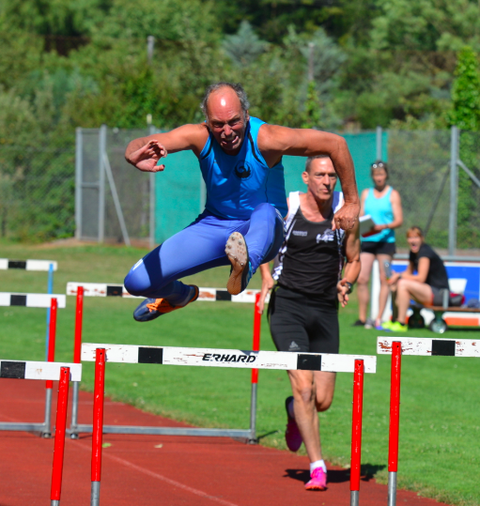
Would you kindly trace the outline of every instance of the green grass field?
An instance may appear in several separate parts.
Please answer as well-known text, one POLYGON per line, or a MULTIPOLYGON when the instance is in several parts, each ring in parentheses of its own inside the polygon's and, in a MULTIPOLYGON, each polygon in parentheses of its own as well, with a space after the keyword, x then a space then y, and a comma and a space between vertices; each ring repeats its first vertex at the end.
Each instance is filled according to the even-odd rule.
MULTIPOLYGON (((480 376, 478 359, 439 357, 403 357, 398 486, 453 505, 479 505, 480 376)), ((250 371, 234 369, 108 364, 105 390, 110 397, 130 403, 142 409, 205 427, 249 428, 250 371)), ((131 314, 139 300, 133 299, 85 297, 84 306, 83 342, 190 346, 251 349, 254 307, 250 304, 199 302, 150 323, 140 324, 133 320, 131 314)), ((128 269, 147 251, 134 248, 62 245, 30 246, 0 241, 0 258, 57 260, 60 264, 54 279, 54 293, 65 293, 67 281, 121 283, 128 269)), ((378 356, 376 375, 365 375, 364 416, 362 463, 379 482, 387 483, 390 369, 390 356, 378 356)), ((46 311, 42 308, 0 307, 0 357, 4 359, 45 360, 46 311)), ((330 410, 320 415, 324 456, 331 462, 348 467, 350 455, 352 390, 352 374, 338 374, 334 403, 330 410)), ((262 445, 285 449, 283 434, 285 425, 284 400, 290 391, 286 372, 260 370, 259 380, 257 431, 262 445)), ((351 305, 340 313, 341 335, 341 353, 375 355, 378 331, 352 327, 357 315, 356 297, 352 296, 351 305)), ((0 272, 0 292, 47 292, 47 273, 9 270, 0 272)), ((75 297, 67 297, 67 309, 59 310, 57 325, 57 360, 71 361, 73 357, 75 297)), ((228 268, 221 268, 190 278, 201 286, 223 287, 228 276, 228 268)), ((478 338, 477 330, 448 330, 444 337, 463 339, 478 338)), ((93 363, 84 365, 82 388, 91 391, 93 387, 93 363)), ((262 318, 261 349, 273 350, 267 322, 262 318)), ((440 337, 427 330, 411 330, 406 335, 421 337, 440 337)), ((260 280, 257 274, 250 284, 259 288, 260 280)))

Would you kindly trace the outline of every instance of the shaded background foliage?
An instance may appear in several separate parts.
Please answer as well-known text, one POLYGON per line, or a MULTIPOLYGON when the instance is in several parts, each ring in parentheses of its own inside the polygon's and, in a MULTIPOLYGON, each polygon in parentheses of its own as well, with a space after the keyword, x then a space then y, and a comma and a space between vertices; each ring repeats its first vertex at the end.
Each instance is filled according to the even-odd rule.
MULTIPOLYGON (((53 188, 53 173, 73 185, 73 140, 75 127, 97 127, 102 124, 120 128, 146 128, 148 118, 159 128, 168 129, 184 123, 203 120, 198 105, 206 85, 217 80, 241 81, 249 93, 252 114, 272 123, 348 132, 381 127, 399 129, 444 129, 461 120, 460 112, 478 91, 478 53, 480 46, 479 6, 476 0, 459 0, 451 4, 440 0, 275 0, 184 0, 130 1, 124 0, 3 0, 0 7, 0 190, 13 206, 20 194, 19 179, 31 178, 47 188, 46 199, 70 199, 71 189, 60 193, 53 188), (42 148, 49 154, 31 156, 35 163, 22 164, 14 153, 42 148), (470 63, 457 65, 457 54, 468 43, 470 63), (155 37, 153 54, 147 54, 147 36, 155 37), (462 76, 470 83, 451 89, 462 76)), ((56 230, 55 219, 42 232, 33 227, 30 235, 39 239, 73 234, 73 222, 61 218, 67 225, 56 230)), ((475 206, 471 183, 461 175, 461 190, 466 208, 475 206)), ((465 163, 475 170, 477 161, 474 147, 464 148, 465 163)), ((463 123, 465 130, 478 131, 478 120, 463 123)), ((72 202, 62 207, 72 209, 72 202)))

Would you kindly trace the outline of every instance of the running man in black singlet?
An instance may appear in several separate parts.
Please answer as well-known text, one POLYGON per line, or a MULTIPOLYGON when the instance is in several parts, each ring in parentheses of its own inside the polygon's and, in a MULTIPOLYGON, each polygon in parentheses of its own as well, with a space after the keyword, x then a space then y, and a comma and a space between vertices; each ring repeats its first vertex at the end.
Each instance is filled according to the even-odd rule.
MULTIPOLYGON (((289 195, 289 210, 285 223, 286 237, 278 255, 272 277, 268 263, 260 267, 262 275, 262 291, 258 308, 263 311, 265 296, 277 280, 268 308, 271 333, 278 351, 329 353, 339 353, 338 304, 346 305, 352 288, 360 271, 360 244, 358 226, 346 231, 334 227, 333 220, 334 213, 343 205, 343 194, 334 190, 337 177, 331 158, 321 155, 308 158, 302 178, 307 186, 307 193, 294 192, 289 195)), ((290 450, 297 451, 304 442, 310 461, 310 472, 311 478, 305 486, 306 490, 325 490, 327 477, 320 444, 318 412, 328 410, 333 399, 335 383, 335 373, 316 371, 288 371, 294 397, 286 398, 286 406, 288 421, 285 437, 290 450)))

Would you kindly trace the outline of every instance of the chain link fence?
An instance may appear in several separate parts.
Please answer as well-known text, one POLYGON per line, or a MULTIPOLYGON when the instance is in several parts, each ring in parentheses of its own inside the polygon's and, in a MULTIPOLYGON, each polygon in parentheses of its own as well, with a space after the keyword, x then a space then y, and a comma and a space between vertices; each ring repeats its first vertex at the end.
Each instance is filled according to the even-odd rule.
POLYGON ((450 165, 450 131, 388 131, 388 150, 389 182, 401 195, 403 214, 404 219, 402 227, 396 230, 397 245, 401 248, 408 248, 405 233, 408 228, 415 225, 423 229, 427 240, 431 245, 437 248, 448 248, 449 203, 450 199, 449 189, 450 165))
POLYGON ((401 195, 404 218, 403 226, 396 230, 397 243, 400 248, 408 248, 405 235, 407 229, 415 224, 425 231, 427 243, 440 250, 448 250, 449 255, 455 255, 457 250, 476 249, 480 247, 480 187, 479 183, 480 175, 480 133, 462 132, 458 136, 455 128, 453 131, 388 131, 388 160, 391 184, 401 195))
POLYGON ((124 130, 102 128, 98 129, 77 129, 76 154, 76 236, 79 240, 133 244, 153 243, 152 217, 153 207, 153 192, 152 175, 139 172, 125 161, 124 154, 125 148, 129 141, 135 138, 149 135, 149 130, 124 130))

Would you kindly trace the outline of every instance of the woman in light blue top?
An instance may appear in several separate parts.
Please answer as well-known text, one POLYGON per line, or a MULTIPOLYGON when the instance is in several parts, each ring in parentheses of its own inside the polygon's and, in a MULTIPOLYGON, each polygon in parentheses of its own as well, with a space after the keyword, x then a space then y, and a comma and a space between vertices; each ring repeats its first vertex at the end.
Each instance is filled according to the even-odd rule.
POLYGON ((388 170, 386 163, 378 161, 371 165, 371 176, 375 187, 363 190, 361 197, 361 208, 360 215, 370 215, 375 224, 371 231, 371 235, 362 240, 361 257, 361 271, 357 282, 359 306, 359 318, 354 325, 364 325, 368 328, 381 326, 381 319, 384 312, 390 289, 385 275, 384 263, 391 261, 396 250, 394 229, 402 225, 403 217, 400 194, 387 184, 388 170), (380 291, 378 307, 378 313, 374 321, 367 319, 367 309, 369 301, 369 290, 368 286, 374 259, 378 260, 380 275, 380 291))

